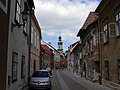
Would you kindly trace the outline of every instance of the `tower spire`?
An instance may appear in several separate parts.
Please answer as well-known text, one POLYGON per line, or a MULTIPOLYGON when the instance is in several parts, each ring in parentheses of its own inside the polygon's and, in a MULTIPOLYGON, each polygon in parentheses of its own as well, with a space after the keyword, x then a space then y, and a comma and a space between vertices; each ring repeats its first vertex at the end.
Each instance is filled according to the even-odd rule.
POLYGON ((62 44, 63 44, 62 39, 60 32, 59 31, 59 35, 58 40, 59 38, 58 43, 58 51, 62 52, 63 51, 62 44))

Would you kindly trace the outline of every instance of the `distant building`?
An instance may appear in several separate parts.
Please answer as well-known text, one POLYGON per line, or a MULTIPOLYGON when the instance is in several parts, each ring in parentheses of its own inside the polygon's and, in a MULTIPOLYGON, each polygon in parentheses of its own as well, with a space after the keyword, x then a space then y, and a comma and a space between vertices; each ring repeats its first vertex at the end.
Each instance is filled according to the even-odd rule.
POLYGON ((70 71, 77 72, 77 74, 80 70, 79 71, 80 67, 80 61, 79 56, 80 58, 79 53, 80 50, 79 43, 78 41, 74 43, 69 46, 68 49, 67 54, 66 52, 67 58, 67 67, 70 71))
POLYGON ((66 66, 65 53, 63 51, 63 44, 61 35, 57 38, 59 39, 58 42, 58 49, 57 49, 59 53, 60 51, 60 67, 65 67, 66 66))
POLYGON ((42 68, 47 68, 48 67, 52 68, 53 66, 52 67, 53 63, 52 61, 54 60, 54 54, 52 50, 45 44, 42 44, 42 68))

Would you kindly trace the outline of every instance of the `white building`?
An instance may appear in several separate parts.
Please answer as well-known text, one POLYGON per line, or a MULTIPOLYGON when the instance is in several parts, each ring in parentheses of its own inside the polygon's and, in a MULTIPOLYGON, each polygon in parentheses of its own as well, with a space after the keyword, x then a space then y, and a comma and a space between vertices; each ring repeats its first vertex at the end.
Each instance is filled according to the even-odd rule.
POLYGON ((6 90, 23 90, 21 89, 25 87, 24 86, 28 84, 29 68, 29 56, 30 40, 31 22, 31 15, 34 11, 34 4, 33 0, 7 0, 10 4, 11 2, 10 9, 9 23, 8 42, 8 49, 7 66, 6 84, 6 90))

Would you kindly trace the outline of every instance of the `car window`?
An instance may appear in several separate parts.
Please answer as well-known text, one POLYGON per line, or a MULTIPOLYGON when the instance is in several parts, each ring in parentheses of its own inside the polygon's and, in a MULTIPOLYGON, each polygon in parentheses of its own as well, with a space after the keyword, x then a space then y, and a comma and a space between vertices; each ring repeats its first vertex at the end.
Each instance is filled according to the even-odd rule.
POLYGON ((35 71, 32 76, 33 77, 49 77, 49 73, 46 71, 35 71))

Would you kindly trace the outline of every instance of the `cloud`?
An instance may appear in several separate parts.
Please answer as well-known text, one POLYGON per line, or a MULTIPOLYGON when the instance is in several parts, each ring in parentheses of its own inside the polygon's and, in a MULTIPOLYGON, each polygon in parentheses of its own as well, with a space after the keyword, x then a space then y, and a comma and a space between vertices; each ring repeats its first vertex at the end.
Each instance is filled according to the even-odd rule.
POLYGON ((65 40, 67 42, 72 43, 79 39, 77 38, 76 37, 76 36, 80 28, 84 22, 88 15, 90 11, 94 11, 99 3, 99 1, 97 0, 34 0, 35 6, 35 13, 39 22, 43 33, 47 35, 51 38, 52 37, 58 38, 58 33, 60 32, 62 36, 63 40, 65 40))

